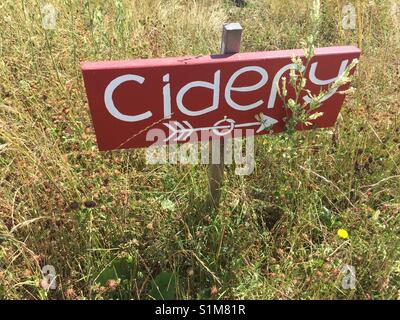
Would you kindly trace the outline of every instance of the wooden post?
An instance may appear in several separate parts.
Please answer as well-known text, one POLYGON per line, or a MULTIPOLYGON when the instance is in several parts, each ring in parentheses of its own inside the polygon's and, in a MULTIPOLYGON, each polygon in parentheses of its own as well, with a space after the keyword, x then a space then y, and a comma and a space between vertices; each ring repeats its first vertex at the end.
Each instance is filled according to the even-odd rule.
MULTIPOLYGON (((225 151, 224 138, 221 136, 219 145, 215 143, 211 142, 212 150, 211 161, 213 157, 212 154, 219 152, 219 163, 215 164, 211 162, 211 164, 209 166, 209 175, 208 180, 209 190, 208 203, 208 207, 212 209, 217 209, 219 205, 223 180, 224 170, 224 155, 225 151)), ((240 52, 241 37, 243 29, 239 23, 229 23, 225 24, 224 23, 221 43, 221 47, 220 54, 232 54, 240 52)))

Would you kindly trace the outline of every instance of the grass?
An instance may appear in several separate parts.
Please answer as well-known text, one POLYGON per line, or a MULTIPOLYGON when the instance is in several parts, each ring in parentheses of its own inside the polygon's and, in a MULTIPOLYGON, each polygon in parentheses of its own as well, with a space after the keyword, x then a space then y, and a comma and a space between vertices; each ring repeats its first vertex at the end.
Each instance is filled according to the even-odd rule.
POLYGON ((256 171, 248 177, 235 176, 233 167, 227 167, 221 210, 217 213, 205 211, 203 205, 207 188, 207 167, 203 165, 146 165, 144 150, 99 153, 96 148, 79 66, 79 61, 208 54, 218 52, 222 25, 225 21, 239 21, 244 28, 242 51, 270 50, 301 47, 300 43, 312 30, 309 14, 313 1, 248 0, 245 8, 236 7, 232 1, 191 0, 105 1, 51 0, 58 12, 55 30, 43 30, 41 8, 45 2, 30 0, 15 1, 5 0, 0 5, 0 152, 0 299, 149 299, 156 296, 168 277, 173 280, 172 296, 181 299, 400 299, 400 133, 399 110, 400 43, 399 16, 391 9, 394 1, 322 1, 321 26, 317 46, 355 44, 362 47, 363 53, 354 83, 356 92, 347 99, 337 123, 333 129, 299 133, 290 138, 286 135, 263 136, 256 139, 256 171), (358 8, 356 30, 343 30, 341 7, 349 2, 358 8), (42 266, 54 265, 57 275, 57 289, 47 291, 40 285, 42 266), (356 267, 356 290, 343 290, 341 268, 345 263, 356 267), (106 271, 124 275, 119 282, 100 282, 106 271), (350 239, 339 239, 337 232, 341 227, 348 231, 350 239))

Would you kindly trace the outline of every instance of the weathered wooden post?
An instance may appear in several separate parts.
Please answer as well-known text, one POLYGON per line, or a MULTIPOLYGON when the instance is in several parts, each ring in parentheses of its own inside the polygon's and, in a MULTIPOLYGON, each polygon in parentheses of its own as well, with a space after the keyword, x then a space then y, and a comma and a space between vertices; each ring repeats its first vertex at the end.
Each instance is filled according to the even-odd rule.
MULTIPOLYGON (((224 170, 224 157, 225 149, 224 138, 220 137, 220 144, 211 142, 211 162, 209 166, 209 175, 208 180, 209 187, 208 206, 213 209, 217 209, 219 205, 223 180, 224 170), (219 153, 219 163, 212 163, 214 153, 219 153)), ((239 23, 225 23, 223 28, 220 54, 232 54, 240 52, 241 37, 243 29, 239 23)))

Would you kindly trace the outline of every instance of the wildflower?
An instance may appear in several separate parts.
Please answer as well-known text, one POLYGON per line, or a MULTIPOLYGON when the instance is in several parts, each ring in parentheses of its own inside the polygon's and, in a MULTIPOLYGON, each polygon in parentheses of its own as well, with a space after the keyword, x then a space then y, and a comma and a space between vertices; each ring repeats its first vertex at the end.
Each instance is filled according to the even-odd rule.
POLYGON ((151 222, 147 224, 146 228, 151 231, 152 229, 153 231, 153 223, 151 222))
POLYGON ((337 235, 340 237, 338 238, 347 239, 349 238, 348 232, 344 229, 339 229, 337 233, 337 235))
POLYGON ((47 291, 48 289, 49 291, 50 285, 50 284, 47 278, 43 278, 40 282, 40 287, 47 291))
POLYGON ((213 286, 212 286, 211 290, 211 294, 212 296, 216 296, 218 294, 219 290, 215 285, 213 286))
POLYGON ((65 292, 65 294, 64 292, 66 298, 72 299, 76 298, 76 293, 74 289, 72 288, 68 288, 65 292))
POLYGON ((115 291, 118 285, 118 282, 116 280, 112 279, 111 279, 107 281, 107 286, 109 290, 114 291, 115 291))

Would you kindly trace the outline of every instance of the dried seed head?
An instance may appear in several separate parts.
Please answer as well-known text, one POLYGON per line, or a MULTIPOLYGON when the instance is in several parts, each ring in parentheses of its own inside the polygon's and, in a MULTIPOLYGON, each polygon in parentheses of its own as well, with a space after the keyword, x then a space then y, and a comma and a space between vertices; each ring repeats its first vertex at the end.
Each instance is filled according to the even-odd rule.
POLYGON ((95 201, 85 201, 84 204, 86 208, 93 208, 97 206, 95 205, 97 205, 95 201))
POLYGON ((79 209, 80 205, 77 201, 73 201, 69 206, 70 211, 71 210, 75 210, 79 209))
POLYGON ((23 275, 28 278, 29 277, 33 276, 32 275, 32 271, 29 269, 25 269, 23 275))

